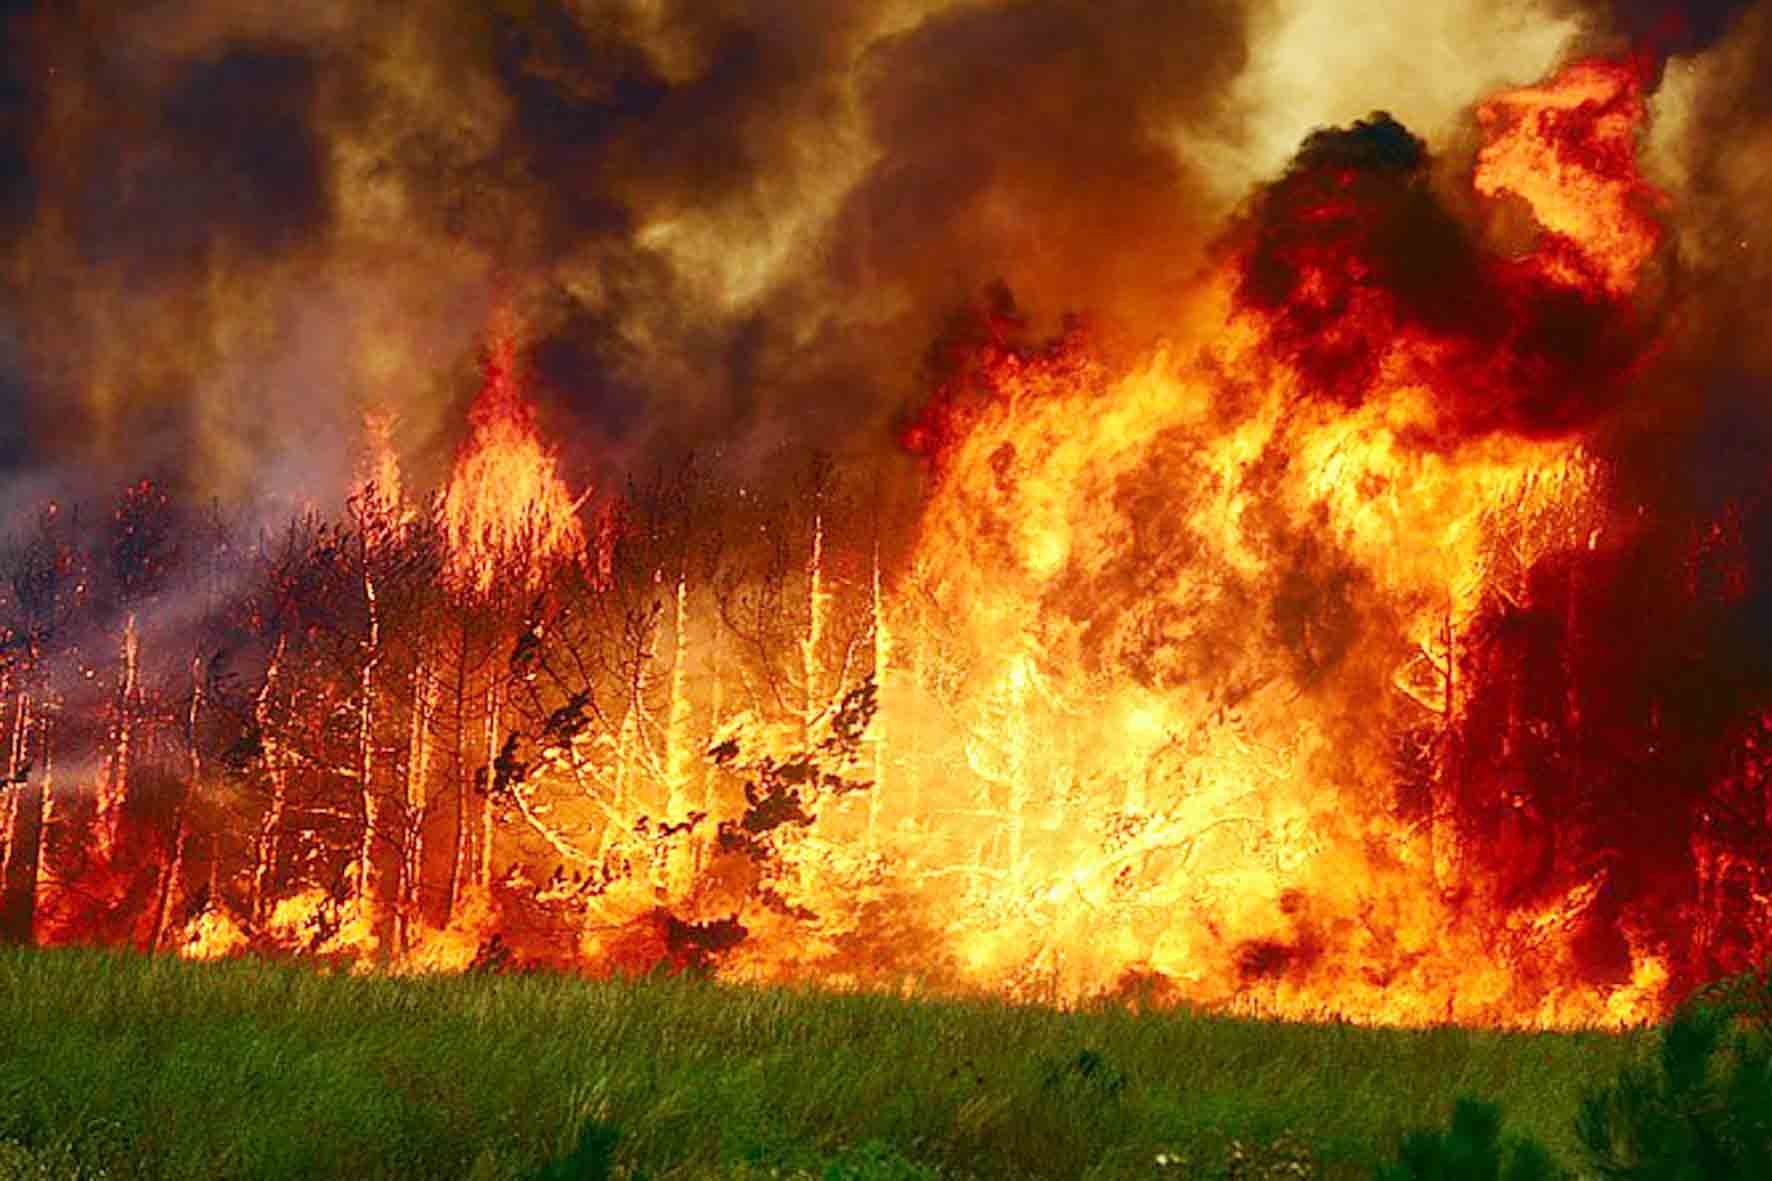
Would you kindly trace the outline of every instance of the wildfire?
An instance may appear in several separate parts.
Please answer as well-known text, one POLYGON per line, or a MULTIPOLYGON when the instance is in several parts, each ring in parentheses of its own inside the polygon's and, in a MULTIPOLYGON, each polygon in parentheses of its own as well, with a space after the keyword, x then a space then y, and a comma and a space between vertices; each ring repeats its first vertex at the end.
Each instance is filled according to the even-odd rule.
MULTIPOLYGON (((730 979, 953 990, 1070 1004, 1104 996, 1391 1023, 1620 1024, 1657 1017, 1680 988, 1771 943, 1767 876, 1717 817, 1765 808, 1767 706, 1743 688, 1701 757, 1648 764, 1637 799, 1662 808, 1648 821, 1607 817, 1583 784, 1675 741, 1661 689, 1612 691, 1640 670, 1595 633, 1641 625, 1631 587, 1663 557, 1694 615, 1676 658, 1723 637, 1764 570, 1747 559, 1739 511, 1658 550, 1630 548, 1654 532, 1594 440, 1654 341, 1647 308, 1663 200, 1636 170, 1646 103, 1632 66, 1589 60, 1482 104, 1471 188, 1488 217, 1477 227, 1432 184, 1426 146, 1387 114, 1310 136, 1288 171, 1250 202, 1174 311, 1167 341, 1127 361, 1078 321, 1051 340, 1033 340, 1007 294, 995 294, 937 350, 937 387, 899 439, 926 462, 923 502, 903 534, 860 515, 823 460, 779 499, 712 491, 687 471, 600 519, 593 556, 573 497, 518 380, 513 332, 494 332, 469 427, 432 523, 407 501, 386 420, 376 419, 349 524, 295 526, 284 549, 261 546, 248 604, 224 622, 232 668, 187 667, 178 726, 149 726, 162 753, 176 729, 190 785, 244 785, 231 813, 191 787, 162 827, 119 825, 150 854, 117 857, 108 898, 155 897, 153 944, 204 958, 269 947, 412 972, 544 964, 591 972, 696 968, 730 979), (1688 814, 1660 775, 1710 776, 1688 814), (1509 206, 1536 223, 1531 243, 1498 231, 1509 206), (523 612, 487 612, 494 595, 526 590, 523 612)), ((48 700, 32 682, 5 680, 13 780, 51 752, 48 700)), ((147 640, 131 626, 115 735, 160 696, 132 687, 147 640)), ((106 810, 131 818, 127 743, 114 740, 106 810)), ((50 811, 48 788, 11 799, 21 816, 50 811)), ((40 834, 7 847, 73 856, 40 834)), ((46 541, 44 571, 72 566, 46 541)))
POLYGON ((537 589, 557 563, 580 560, 585 550, 585 533, 577 512, 583 498, 574 498, 558 473, 556 456, 543 444, 534 421, 534 410, 517 381, 514 336, 508 330, 494 335, 485 364, 483 385, 469 413, 470 433, 459 454, 444 497, 442 517, 449 545, 448 578, 461 592, 484 597, 500 585, 537 589))

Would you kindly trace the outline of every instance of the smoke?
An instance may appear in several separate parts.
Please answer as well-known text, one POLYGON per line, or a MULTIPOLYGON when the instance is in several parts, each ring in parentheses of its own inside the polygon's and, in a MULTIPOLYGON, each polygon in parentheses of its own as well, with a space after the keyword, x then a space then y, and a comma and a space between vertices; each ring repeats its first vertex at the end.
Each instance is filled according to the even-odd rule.
POLYGON ((1663 60, 1674 55, 1690 53, 1713 45, 1723 37, 1736 17, 1753 0, 1610 0, 1611 15, 1617 29, 1642 51, 1663 60))
POLYGON ((1279 0, 1252 10, 1251 46, 1245 68, 1228 85, 1221 114, 1205 126, 1177 127, 1174 141, 1200 171, 1216 197, 1233 204, 1282 173, 1304 139, 1317 128, 1348 125, 1382 109, 1432 145, 1443 145, 1465 132, 1472 103, 1495 90, 1531 82, 1586 45, 1607 24, 1603 13, 1571 10, 1530 0, 1439 0, 1430 4, 1405 4, 1390 0, 1348 0, 1330 5, 1303 0, 1279 0))
POLYGON ((1388 114, 1380 113, 1347 129, 1312 133, 1285 175, 1254 203, 1239 292, 1242 301, 1273 317, 1275 340, 1316 395, 1351 408, 1371 394, 1399 338, 1427 343, 1431 372, 1423 375, 1444 400, 1439 409, 1450 442, 1493 429, 1528 435, 1563 433, 1590 424, 1618 402, 1648 339, 1632 306, 1593 285, 1577 285, 1516 264, 1480 242, 1477 231, 1459 219, 1430 185, 1427 146, 1388 114))
POLYGON ((364 411, 395 410, 401 451, 433 481, 458 441, 477 347, 493 306, 517 308, 547 427, 579 479, 601 481, 672 451, 697 448, 739 469, 762 467, 783 448, 821 447, 857 458, 890 453, 890 423, 923 389, 922 357, 953 311, 1000 281, 1041 328, 1077 311, 1138 345, 1162 334, 1227 215, 1281 168, 1308 131, 1384 109, 1430 143, 1458 139, 1474 96, 1532 79, 1575 49, 1621 43, 1675 58, 1660 105, 1683 133, 1657 155, 1699 214, 1680 251, 1709 266, 1744 262, 1757 154, 1727 148, 1765 120, 1764 13, 1738 4, 1398 3, 1321 6, 1287 0, 966 2, 962 0, 429 0, 402 6, 167 0, 135 6, 9 3, 0 96, 0 225, 5 225, 0 470, 75 471, 101 486, 148 473, 185 490, 281 511, 339 495, 364 411))

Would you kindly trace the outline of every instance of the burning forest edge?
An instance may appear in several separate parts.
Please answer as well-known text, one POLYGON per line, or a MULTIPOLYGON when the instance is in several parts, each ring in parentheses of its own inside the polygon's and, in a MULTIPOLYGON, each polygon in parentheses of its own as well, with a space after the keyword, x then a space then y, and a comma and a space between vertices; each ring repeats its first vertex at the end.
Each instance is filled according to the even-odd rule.
POLYGON ((1615 428, 1667 346, 1668 200, 1638 170, 1650 69, 1623 57, 1583 59, 1477 107, 1481 145, 1451 195, 1425 143, 1386 114, 1309 137, 1285 174, 1251 199, 1175 312, 1172 335, 1127 362, 1082 321, 1037 340, 1006 290, 989 291, 932 352, 930 396, 898 432, 923 484, 915 518, 899 522, 836 462, 815 457, 775 492, 721 484, 692 464, 618 494, 574 489, 527 393, 520 320, 493 326, 465 438, 444 487, 426 497, 406 488, 385 418, 367 424, 358 484, 345 509, 249 538, 143 482, 98 516, 45 504, 5 550, 0 582, 0 738, 6 786, 0 933, 13 942, 125 944, 198 958, 288 953, 362 970, 451 971, 524 965, 593 973, 692 970, 734 980, 979 993, 1071 1005, 1100 996, 1399 1024, 1619 1025, 1659 1018, 1683 992, 1772 954, 1771 527, 1765 469, 1723 472, 1698 499, 1653 501, 1615 428))

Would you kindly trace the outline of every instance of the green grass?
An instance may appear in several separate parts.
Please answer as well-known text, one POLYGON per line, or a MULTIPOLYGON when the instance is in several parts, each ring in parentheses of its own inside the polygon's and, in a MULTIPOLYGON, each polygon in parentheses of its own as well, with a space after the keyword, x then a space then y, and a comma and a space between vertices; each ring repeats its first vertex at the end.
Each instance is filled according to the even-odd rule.
POLYGON ((875 1178, 1368 1177, 1410 1127, 1443 1123, 1457 1094, 1480 1094, 1501 1103, 1509 1133, 1530 1135, 1573 1162, 1573 1120, 1582 1089, 1607 1079, 1647 1045, 1648 1035, 1516 1034, 1459 1030, 1387 1031, 1343 1025, 1283 1025, 1188 1014, 1058 1013, 1035 1008, 730 988, 680 979, 590 983, 561 977, 344 978, 250 960, 208 966, 94 950, 0 950, 0 1177, 223 1178, 335 1177, 524 1178, 572 1151, 588 1121, 617 1130, 614 1176, 875 1178))

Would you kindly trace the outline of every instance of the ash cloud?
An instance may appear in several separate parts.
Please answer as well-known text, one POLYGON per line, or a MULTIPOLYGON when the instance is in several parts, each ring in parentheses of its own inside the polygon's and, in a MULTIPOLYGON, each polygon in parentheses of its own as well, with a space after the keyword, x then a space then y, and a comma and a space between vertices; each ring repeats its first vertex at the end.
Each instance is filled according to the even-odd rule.
POLYGON ((1150 324, 1170 309, 1162 302, 1189 276, 1204 234, 1198 178, 1162 138, 1167 130, 1213 119, 1221 93, 1245 65, 1247 30, 1242 12, 1228 5, 1178 6, 1139 0, 962 9, 874 48, 862 65, 863 100, 881 158, 846 202, 838 220, 835 268, 840 280, 858 286, 900 287, 939 317, 973 293, 981 276, 1001 279, 1032 304, 1052 303, 1048 315, 1087 308, 1106 322, 1150 324))
POLYGON ((28 439, 30 435, 26 387, 20 375, 15 344, 4 327, 0 324, 0 481, 10 471, 23 467, 29 460, 28 439))
POLYGON ((34 204, 34 190, 28 156, 28 146, 37 108, 31 84, 25 29, 36 5, 28 0, 5 0, 0 3, 0 32, 5 33, 5 48, 0 51, 0 227, 9 236, 28 223, 34 204))
POLYGON ((1679 263, 1678 297, 1684 305, 1680 354, 1692 383, 1703 384, 1707 374, 1733 370, 1772 376, 1772 343, 1761 328, 1772 287, 1772 236, 1766 233, 1761 209, 1772 178, 1772 8, 1762 3, 1742 12, 1728 37, 1705 52, 1673 63, 1663 82, 1650 158, 1658 170, 1657 180, 1672 194, 1679 263))
POLYGON ((89 266, 121 266, 136 283, 178 282, 182 270, 204 268, 209 249, 231 249, 258 255, 276 255, 324 234, 329 215, 325 156, 309 118, 315 90, 315 64, 301 52, 266 48, 231 49, 215 59, 181 65, 164 93, 149 98, 120 88, 115 100, 122 106, 145 99, 158 106, 158 119, 141 128, 119 127, 88 142, 79 170, 84 181, 71 215, 80 260, 89 266), (152 145, 138 152, 133 141, 144 135, 152 145))
POLYGON ((1754 0, 1608 0, 1614 26, 1640 48, 1663 58, 1705 49, 1722 39, 1738 15, 1752 4, 1754 0))

